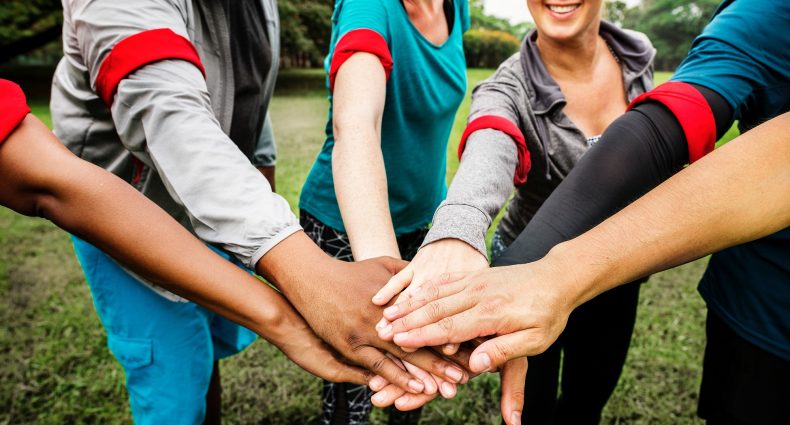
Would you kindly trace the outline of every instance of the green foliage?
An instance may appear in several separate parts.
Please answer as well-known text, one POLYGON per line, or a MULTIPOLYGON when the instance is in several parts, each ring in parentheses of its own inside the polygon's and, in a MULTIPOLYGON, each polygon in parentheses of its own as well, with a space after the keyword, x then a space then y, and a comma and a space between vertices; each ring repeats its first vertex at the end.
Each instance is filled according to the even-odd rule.
POLYGON ((62 23, 62 8, 60 0, 3 0, 0 9, 0 46, 4 46, 18 39, 31 36, 45 29, 62 23))
POLYGON ((476 29, 483 29, 494 30, 508 33, 520 40, 526 35, 526 33, 535 26, 531 23, 511 24, 508 20, 484 14, 483 0, 471 0, 469 3, 469 9, 471 24, 471 28, 476 29))
MULTIPOLYGON (((686 56, 693 40, 702 30, 708 22, 719 4, 721 0, 645 0, 641 5, 627 9, 618 4, 612 5, 611 12, 615 19, 625 27, 645 33, 651 40, 657 50, 656 69, 667 70, 674 70, 686 56)), ((612 3, 623 3, 616 1, 612 3)))
POLYGON ((483 68, 494 68, 520 49, 520 42, 518 38, 507 32, 497 30, 481 29, 471 29, 465 34, 463 39, 467 65, 468 67, 483 68))
POLYGON ((281 22, 282 58, 284 67, 319 67, 324 57, 328 52, 331 33, 331 18, 335 0, 278 0, 278 4, 281 22))

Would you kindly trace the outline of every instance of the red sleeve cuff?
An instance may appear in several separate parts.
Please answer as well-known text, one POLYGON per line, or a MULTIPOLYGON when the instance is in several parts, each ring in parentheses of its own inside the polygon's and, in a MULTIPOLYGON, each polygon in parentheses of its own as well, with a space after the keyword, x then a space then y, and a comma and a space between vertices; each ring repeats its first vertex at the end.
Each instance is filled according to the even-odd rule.
POLYGON ((489 129, 501 131, 511 137, 516 144, 518 155, 518 164, 515 172, 514 181, 514 185, 521 185, 526 183, 528 174, 531 168, 531 158, 523 134, 516 124, 509 120, 499 116, 487 115, 478 118, 469 123, 463 134, 459 144, 458 153, 459 160, 464 152, 466 142, 470 135, 476 131, 484 129, 489 129))
POLYGON ((178 59, 187 61, 195 65, 205 77, 205 71, 195 47, 189 40, 166 28, 145 31, 128 37, 117 43, 101 64, 96 80, 97 92, 107 105, 111 106, 114 95, 120 82, 133 72, 153 62, 170 59, 178 59))
POLYGON ((711 107, 700 92, 687 83, 671 81, 663 84, 648 92, 642 94, 632 101, 628 108, 628 110, 639 104, 648 101, 656 101, 668 108, 675 116, 682 128, 686 138, 689 156, 689 162, 692 163, 714 150, 716 139, 716 125, 711 107))
POLYGON ((384 38, 378 33, 372 30, 366 29, 360 29, 351 31, 344 35, 336 45, 331 61, 329 76, 330 92, 334 89, 334 84, 337 73, 344 63, 352 56, 356 53, 361 52, 369 53, 378 57, 385 71, 388 80, 393 66, 393 62, 389 48, 384 38))
POLYGON ((26 98, 23 92, 19 86, 8 80, 0 79, 0 145, 11 134, 27 115, 30 111, 26 102, 26 98))

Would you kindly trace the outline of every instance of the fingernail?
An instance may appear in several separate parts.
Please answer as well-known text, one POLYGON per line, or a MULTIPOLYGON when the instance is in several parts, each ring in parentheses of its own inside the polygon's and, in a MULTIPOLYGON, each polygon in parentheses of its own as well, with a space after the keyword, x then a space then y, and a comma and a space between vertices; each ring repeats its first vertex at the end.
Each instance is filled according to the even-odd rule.
POLYGON ((384 315, 388 316, 392 316, 396 314, 397 314, 399 309, 397 305, 394 305, 387 308, 383 311, 384 315))
POLYGON ((369 387, 375 392, 377 392, 381 390, 386 384, 386 382, 382 377, 376 376, 375 377, 371 379, 369 383, 369 387))
POLYGON ((383 300, 383 295, 378 293, 373 296, 372 301, 375 303, 379 302, 383 300))
POLYGON ((425 384, 425 388, 424 392, 429 395, 435 394, 438 390, 436 383, 431 379, 429 380, 424 382, 425 384))
POLYGON ((383 318, 377 323, 376 328, 376 329, 380 330, 388 324, 388 321, 385 319, 383 318))
POLYGON ((511 424, 516 425, 520 425, 521 423, 521 412, 516 411, 511 414, 511 424))
POLYGON ((424 388, 424 385, 420 382, 416 380, 412 379, 408 383, 409 388, 415 392, 418 393, 422 392, 424 388))
POLYGON ((391 335, 393 330, 393 326, 391 325, 387 325, 385 328, 380 331, 382 337, 387 337, 391 335))
POLYGON ((454 367, 447 367, 445 370, 445 375, 453 381, 457 383, 461 381, 463 378, 463 372, 458 369, 454 367))
POLYGON ((410 397, 406 394, 404 394, 404 395, 395 400, 394 404, 395 404, 397 408, 403 407, 407 405, 410 400, 410 397))
POLYGON ((483 372, 488 371, 490 370, 492 362, 488 354, 484 352, 478 355, 477 356, 479 361, 484 367, 483 372))
POLYGON ((445 381, 442 385, 442 395, 447 399, 454 397, 456 394, 456 390, 455 386, 445 381))
POLYGON ((384 401, 384 393, 380 393, 380 392, 375 394, 371 397, 371 401, 375 403, 383 403, 384 401))
POLYGON ((395 334, 392 341, 399 345, 406 339, 408 338, 408 332, 400 332, 402 333, 395 334))

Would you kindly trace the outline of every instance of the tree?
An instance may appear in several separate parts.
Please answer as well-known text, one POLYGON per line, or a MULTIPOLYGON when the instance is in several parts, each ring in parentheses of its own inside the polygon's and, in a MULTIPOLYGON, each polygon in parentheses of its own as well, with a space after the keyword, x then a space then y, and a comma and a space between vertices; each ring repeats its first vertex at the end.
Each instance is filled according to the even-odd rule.
POLYGON ((623 26, 643 32, 650 38, 657 50, 657 55, 655 65, 658 70, 674 70, 687 54, 693 40, 701 32, 712 16, 721 0, 645 0, 641 6, 626 10, 623 14, 623 26))
POLYGON ((21 55, 26 54, 47 44, 60 39, 62 24, 62 9, 61 2, 57 0, 3 0, 0 9, 0 64, 21 55))

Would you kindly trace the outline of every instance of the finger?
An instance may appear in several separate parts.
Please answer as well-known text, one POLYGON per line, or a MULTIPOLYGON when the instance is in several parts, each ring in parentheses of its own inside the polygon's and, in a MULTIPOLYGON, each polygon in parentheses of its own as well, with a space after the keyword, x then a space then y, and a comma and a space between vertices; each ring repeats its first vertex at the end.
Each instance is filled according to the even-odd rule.
POLYGON ((320 373, 316 375, 330 382, 343 383, 351 383, 359 385, 367 385, 374 374, 364 369, 343 364, 339 362, 329 362, 332 363, 338 363, 336 364, 328 364, 320 373))
POLYGON ((450 344, 445 344, 442 348, 442 353, 448 356, 452 356, 452 355, 456 354, 460 347, 460 346, 461 345, 452 343, 450 344))
POLYGON ((479 314, 476 309, 470 309, 456 315, 444 318, 435 323, 407 331, 395 334, 392 341, 399 346, 408 347, 440 346, 449 343, 461 343, 482 336, 490 335, 495 333, 496 328, 492 322, 493 318, 488 315, 479 314))
POLYGON ((410 264, 408 263, 410 262, 390 257, 384 257, 384 264, 388 271, 393 275, 397 274, 410 264))
POLYGON ((407 393, 395 400, 395 406, 398 410, 403 411, 408 411, 416 409, 423 406, 430 401, 436 398, 438 394, 429 395, 425 394, 409 394, 407 393))
POLYGON ((379 332, 382 338, 387 337, 391 338, 396 334, 404 332, 438 322, 452 316, 473 308, 476 304, 475 299, 469 296, 465 293, 453 295, 431 302, 394 321, 379 332))
POLYGON ((384 309, 383 314, 384 318, 390 321, 396 320, 433 301, 459 293, 466 287, 462 282, 453 282, 448 284, 440 285, 426 284, 421 286, 413 292, 409 292, 406 299, 404 301, 384 309))
POLYGON ((413 278, 413 268, 408 266, 390 278, 388 282, 373 296, 372 301, 375 305, 385 305, 396 295, 397 295, 410 284, 413 278))
POLYGON ((450 382, 455 383, 463 381, 468 376, 462 368, 452 362, 440 357, 434 353, 428 350, 419 350, 413 353, 407 353, 400 350, 395 346, 391 354, 428 372, 450 382))
POLYGON ((508 425, 521 425, 521 413, 523 408, 524 398, 525 382, 527 370, 527 357, 521 357, 509 361, 504 365, 501 374, 501 410, 503 417, 508 425))
POLYGON ((392 385, 388 381, 379 375, 375 375, 368 383, 368 385, 373 392, 378 392, 382 390, 389 385, 392 385))
POLYGON ((408 362, 403 361, 403 364, 408 372, 414 376, 422 381, 425 387, 423 391, 426 394, 435 394, 439 389, 437 382, 433 375, 414 365, 408 362))
POLYGON ((548 342, 544 341, 536 330, 532 329, 528 329, 496 337, 485 342, 476 348, 472 354, 470 361, 470 367, 473 372, 477 372, 494 371, 503 365, 508 361, 520 357, 535 355, 543 352, 554 341, 548 342))
POLYGON ((384 408, 394 404, 397 399, 407 394, 408 394, 398 387, 394 385, 390 384, 375 393, 371 398, 371 403, 375 406, 380 408, 384 408))
POLYGON ((365 346, 358 349, 359 357, 358 362, 364 367, 368 369, 372 372, 381 376, 388 381, 396 385, 405 391, 415 393, 421 393, 424 389, 424 385, 417 379, 413 377, 380 351, 370 346, 365 346))
POLYGON ((321 378, 331 382, 341 383, 341 382, 358 384, 359 385, 367 385, 375 375, 366 370, 358 367, 351 366, 340 361, 329 350, 319 349, 319 351, 308 355, 322 358, 325 360, 318 366, 314 365, 315 361, 302 361, 301 356, 293 357, 292 360, 310 373, 321 378))
POLYGON ((453 383, 446 381, 442 380, 442 381, 439 385, 439 391, 443 398, 450 399, 454 397, 457 393, 457 385, 453 383))

